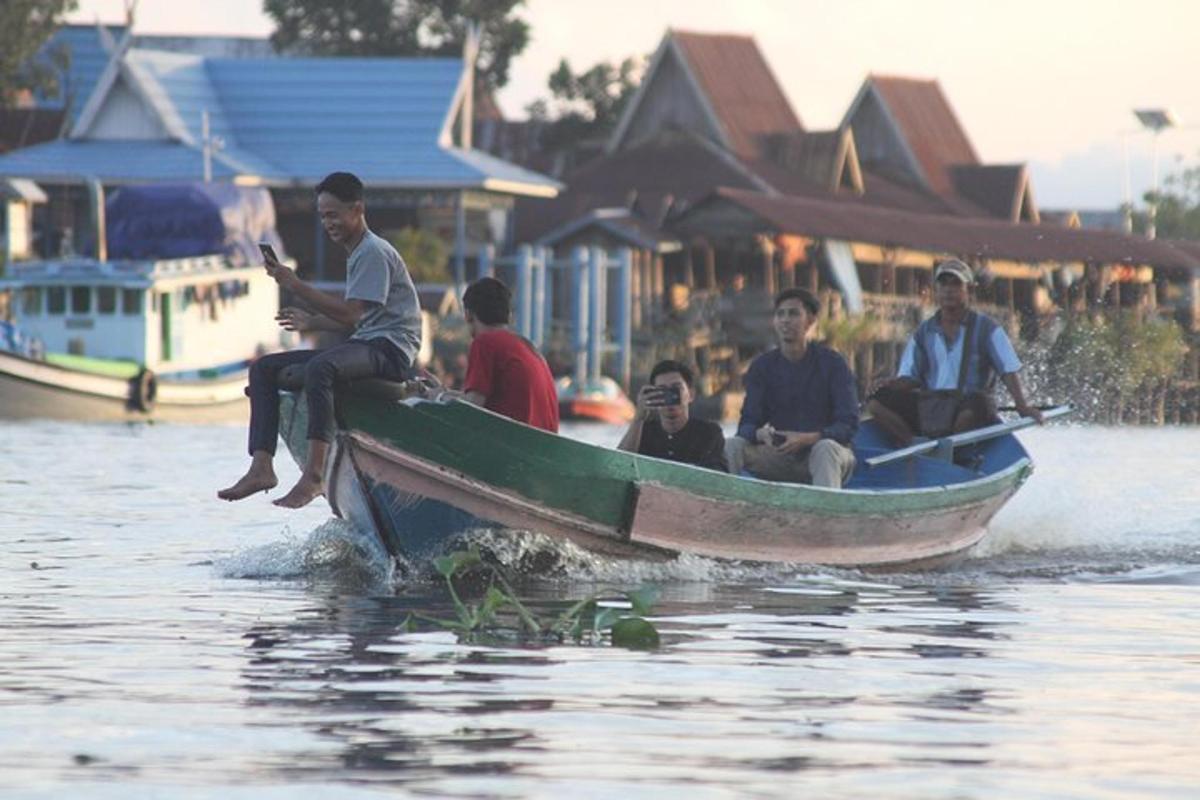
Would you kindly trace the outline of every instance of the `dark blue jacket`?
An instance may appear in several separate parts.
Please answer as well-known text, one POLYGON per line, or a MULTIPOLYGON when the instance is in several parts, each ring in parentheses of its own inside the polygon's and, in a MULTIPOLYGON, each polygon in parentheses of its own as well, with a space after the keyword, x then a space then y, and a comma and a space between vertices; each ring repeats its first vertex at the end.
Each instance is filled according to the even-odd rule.
POLYGON ((859 410, 855 380, 845 359, 827 346, 810 342, 804 357, 797 362, 790 361, 776 348, 756 358, 745 375, 744 384, 746 392, 737 433, 739 437, 754 442, 756 430, 768 422, 780 430, 809 432, 818 430, 822 436, 849 445, 858 428, 859 410))

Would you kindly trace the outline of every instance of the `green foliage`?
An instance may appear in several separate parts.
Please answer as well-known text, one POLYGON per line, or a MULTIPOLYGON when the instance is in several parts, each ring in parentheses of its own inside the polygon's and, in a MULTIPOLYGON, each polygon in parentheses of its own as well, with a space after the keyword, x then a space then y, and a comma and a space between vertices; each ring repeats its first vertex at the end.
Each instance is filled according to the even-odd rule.
MULTIPOLYGON (((1148 204, 1157 200, 1156 223, 1156 238, 1200 240, 1200 163, 1189 167, 1184 167, 1166 178, 1156 198, 1154 192, 1147 192, 1142 199, 1148 204)), ((1143 210, 1131 213, 1133 232, 1143 235, 1148 231, 1148 213, 1143 210)))
POLYGON ((659 646, 659 635, 654 625, 645 619, 657 598, 657 590, 646 586, 624 594, 634 614, 609 606, 602 606, 599 594, 576 601, 551 622, 540 621, 517 597, 511 586, 497 569, 484 561, 475 547, 434 559, 434 568, 445 580, 458 619, 441 620, 425 616, 410 617, 404 624, 405 630, 414 630, 419 621, 456 632, 463 640, 474 641, 515 631, 519 637, 543 641, 601 642, 606 632, 614 645, 636 649, 649 649, 659 646), (455 581, 474 571, 482 571, 487 575, 488 585, 480 603, 465 603, 456 590, 455 581), (508 621, 508 613, 515 618, 515 625, 508 621))
POLYGON ((858 346, 876 341, 876 321, 864 314, 852 317, 846 316, 836 320, 825 316, 818 321, 817 338, 830 347, 849 358, 858 346))
POLYGON ((529 24, 513 15, 524 0, 344 0, 334 3, 323 0, 264 0, 263 9, 278 25, 270 40, 277 51, 319 55, 354 56, 426 56, 459 57, 462 52, 468 25, 476 21, 480 26, 480 47, 476 74, 480 85, 490 92, 508 83, 511 60, 525 49, 529 40, 529 24))
POLYGON ((1188 348, 1184 333, 1174 321, 1155 317, 1141 322, 1134 313, 1124 312, 1111 316, 1073 319, 1058 337, 1049 354, 1050 392, 1073 403, 1085 420, 1119 422, 1127 404, 1132 400, 1160 390, 1177 372, 1188 348))
POLYGON ((547 120, 551 123, 542 135, 542 146, 550 150, 568 149, 583 142, 607 136, 616 126, 626 106, 638 87, 643 59, 627 58, 617 65, 607 62, 601 62, 578 74, 574 73, 566 59, 561 60, 557 68, 549 77, 548 84, 554 103, 550 103, 543 99, 534 102, 526 109, 532 119, 547 120))
POLYGON ((451 279, 448 263, 449 246, 433 232, 416 228, 405 228, 400 230, 384 232, 382 236, 392 244, 401 255, 415 283, 449 283, 451 279))
POLYGON ((68 57, 65 50, 50 54, 47 58, 35 59, 35 55, 60 25, 63 15, 76 9, 77 0, 3 0, 0 4, 0 107, 10 106, 24 90, 41 91, 53 96, 63 89, 57 83, 55 76, 57 70, 64 70, 67 65, 68 57))

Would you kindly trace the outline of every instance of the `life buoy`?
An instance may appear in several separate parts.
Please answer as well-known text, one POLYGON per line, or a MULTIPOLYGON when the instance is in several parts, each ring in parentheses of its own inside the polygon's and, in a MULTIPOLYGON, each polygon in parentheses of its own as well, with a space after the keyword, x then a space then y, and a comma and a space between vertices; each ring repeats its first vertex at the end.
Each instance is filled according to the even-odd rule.
POLYGON ((157 382, 156 377, 152 371, 143 367, 138 374, 130 380, 129 403, 130 408, 137 411, 148 413, 154 409, 157 397, 157 382))

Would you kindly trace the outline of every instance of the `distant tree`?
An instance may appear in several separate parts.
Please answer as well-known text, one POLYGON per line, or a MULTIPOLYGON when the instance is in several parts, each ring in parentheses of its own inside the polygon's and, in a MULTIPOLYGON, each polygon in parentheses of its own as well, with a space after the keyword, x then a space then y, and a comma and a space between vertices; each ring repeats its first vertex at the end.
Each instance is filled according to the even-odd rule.
POLYGON ((605 137, 615 128, 626 106, 638 88, 644 59, 627 58, 617 65, 607 62, 601 62, 578 74, 573 72, 567 60, 563 59, 547 81, 553 101, 539 100, 526 107, 531 119, 548 121, 549 125, 542 137, 542 146, 550 150, 560 150, 605 137))
MULTIPOLYGON (((1156 238, 1200 240, 1200 162, 1190 167, 1180 163, 1178 171, 1166 177, 1157 196, 1156 238)), ((1120 208, 1129 213, 1134 234, 1145 235, 1148 229, 1148 214, 1145 209, 1131 210, 1127 204, 1120 208)), ((1153 191, 1144 193, 1143 200, 1148 205, 1156 199, 1153 191)))
MULTIPOLYGON (((1183 169, 1165 179, 1163 190, 1159 193, 1156 217, 1156 234, 1159 238, 1200 240, 1200 163, 1183 169)), ((1148 195, 1147 200, 1153 199, 1152 195, 1148 195)))
POLYGON ((525 49, 529 40, 529 25, 513 15, 525 0, 338 0, 264 0, 263 9, 278 25, 270 40, 277 51, 321 55, 352 56, 459 56, 462 52, 468 26, 472 21, 480 24, 480 48, 476 73, 481 87, 492 92, 508 83, 511 60, 525 49))
POLYGON ((40 91, 53 97, 60 89, 56 80, 56 69, 65 66, 65 53, 51 54, 49 58, 35 58, 41 48, 59 26, 64 15, 77 7, 77 0, 1 0, 0 5, 0 107, 11 107, 24 91, 40 91))

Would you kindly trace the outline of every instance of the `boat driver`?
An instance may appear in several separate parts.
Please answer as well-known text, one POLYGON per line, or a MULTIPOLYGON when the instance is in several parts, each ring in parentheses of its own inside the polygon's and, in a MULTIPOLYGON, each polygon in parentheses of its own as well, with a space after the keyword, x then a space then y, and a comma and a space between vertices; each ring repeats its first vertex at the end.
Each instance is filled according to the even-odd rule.
POLYGON ((922 430, 919 401, 922 390, 960 392, 948 420, 951 433, 968 431, 990 424, 997 419, 992 390, 997 373, 1013 399, 1015 408, 1022 415, 1043 423, 1042 412, 1027 402, 1018 374, 1022 365, 1007 334, 995 320, 968 307, 974 278, 971 268, 959 259, 948 259, 938 264, 933 274, 938 311, 916 329, 910 338, 901 357, 897 377, 883 384, 868 400, 867 409, 876 423, 901 447, 911 444, 915 435, 938 435, 932 431, 922 430), (964 348, 968 361, 963 365, 964 348))

